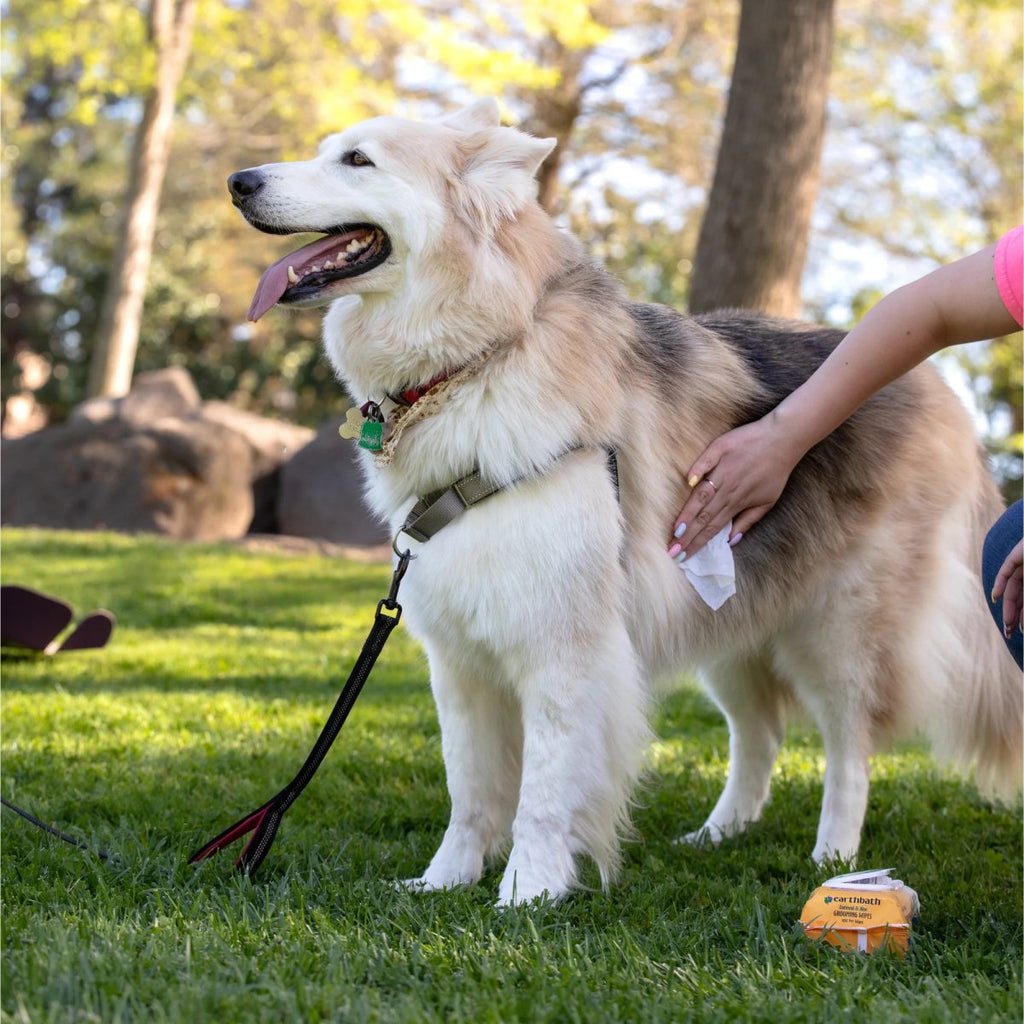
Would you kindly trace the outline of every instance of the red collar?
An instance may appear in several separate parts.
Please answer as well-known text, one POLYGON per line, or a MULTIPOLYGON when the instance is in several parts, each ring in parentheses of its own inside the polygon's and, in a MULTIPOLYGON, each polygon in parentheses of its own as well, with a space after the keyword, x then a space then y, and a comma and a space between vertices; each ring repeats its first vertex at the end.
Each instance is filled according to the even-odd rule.
MULTIPOLYGON (((399 406, 411 407, 430 390, 453 375, 454 371, 440 373, 424 385, 407 388, 397 394, 386 393, 386 398, 399 406)), ((372 400, 369 400, 359 408, 364 418, 372 418, 382 422, 384 417, 381 412, 380 405, 372 400)))
POLYGON ((387 395, 396 403, 408 406, 412 406, 432 388, 446 380, 451 376, 452 372, 443 372, 432 379, 424 385, 411 387, 402 391, 397 395, 387 395))

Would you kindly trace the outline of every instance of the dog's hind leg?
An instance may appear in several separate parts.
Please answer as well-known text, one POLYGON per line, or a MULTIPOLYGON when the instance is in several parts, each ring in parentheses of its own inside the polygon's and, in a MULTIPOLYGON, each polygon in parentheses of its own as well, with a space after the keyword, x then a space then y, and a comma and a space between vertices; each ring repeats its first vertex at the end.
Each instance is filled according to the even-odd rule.
POLYGON ((786 672, 801 703, 814 720, 824 741, 825 765, 822 805, 812 859, 819 864, 833 859, 852 863, 857 853, 868 801, 870 760, 874 739, 874 715, 880 712, 875 695, 885 690, 884 680, 894 674, 885 662, 883 635, 875 629, 876 650, 872 652, 867 645, 854 643, 838 629, 832 630, 832 644, 816 642, 823 634, 806 625, 802 636, 777 645, 777 660, 786 672))
POLYGON ((711 813, 701 828, 683 837, 685 842, 717 842, 724 837, 736 834, 758 819, 768 798, 772 771, 785 731, 784 711, 786 702, 784 691, 768 664, 761 660, 736 659, 717 663, 701 673, 708 691, 725 716, 729 726, 730 760, 726 785, 711 813))
POLYGON ((507 842, 515 810, 519 780, 522 737, 517 701, 495 681, 492 673, 470 671, 466 665, 445 664, 441 657, 431 656, 431 680, 442 733, 442 748, 451 803, 450 820, 439 848, 421 877, 405 882, 410 889, 435 890, 473 884, 480 878, 487 858, 497 853, 507 842))
POLYGON ((826 765, 822 806, 816 841, 811 858, 819 864, 834 859, 852 863, 858 851, 861 831, 867 808, 869 788, 870 742, 866 737, 867 730, 849 723, 843 724, 832 719, 821 729, 826 753, 826 765))

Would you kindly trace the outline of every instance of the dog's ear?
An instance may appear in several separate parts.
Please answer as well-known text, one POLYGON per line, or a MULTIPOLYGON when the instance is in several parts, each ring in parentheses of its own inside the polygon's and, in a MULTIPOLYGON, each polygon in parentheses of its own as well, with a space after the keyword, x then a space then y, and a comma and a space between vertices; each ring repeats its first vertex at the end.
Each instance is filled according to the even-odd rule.
POLYGON ((557 145, 555 138, 538 139, 512 128, 497 127, 477 132, 467 138, 463 145, 465 162, 460 175, 460 188, 456 190, 456 202, 461 201, 466 217, 490 233, 503 220, 512 219, 519 210, 537 195, 536 174, 544 160, 557 145))
POLYGON ((440 118, 441 122, 462 131, 471 132, 500 126, 501 120, 499 107, 497 101, 491 97, 477 100, 458 111, 440 118))

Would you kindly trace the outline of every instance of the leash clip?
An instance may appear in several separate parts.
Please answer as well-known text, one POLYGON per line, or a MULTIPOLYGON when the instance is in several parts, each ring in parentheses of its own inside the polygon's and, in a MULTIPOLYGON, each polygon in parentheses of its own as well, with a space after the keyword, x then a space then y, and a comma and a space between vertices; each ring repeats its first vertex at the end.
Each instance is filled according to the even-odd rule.
POLYGON ((378 614, 382 608, 401 613, 401 608, 396 601, 400 584, 407 570, 410 561, 415 557, 408 548, 401 553, 397 548, 397 534, 393 543, 393 549, 398 558, 393 574, 388 596, 380 601, 378 607, 378 614))

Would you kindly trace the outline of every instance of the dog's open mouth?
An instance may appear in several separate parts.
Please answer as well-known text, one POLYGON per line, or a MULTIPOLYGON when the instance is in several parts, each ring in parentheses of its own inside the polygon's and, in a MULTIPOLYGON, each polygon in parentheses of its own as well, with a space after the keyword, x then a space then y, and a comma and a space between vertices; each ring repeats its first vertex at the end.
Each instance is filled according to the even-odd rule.
POLYGON ((250 321, 256 321, 275 304, 316 302, 322 293, 334 282, 366 273, 383 263, 391 254, 391 245, 387 234, 376 225, 364 224, 339 229, 289 254, 269 267, 263 274, 257 286, 248 314, 250 321))

